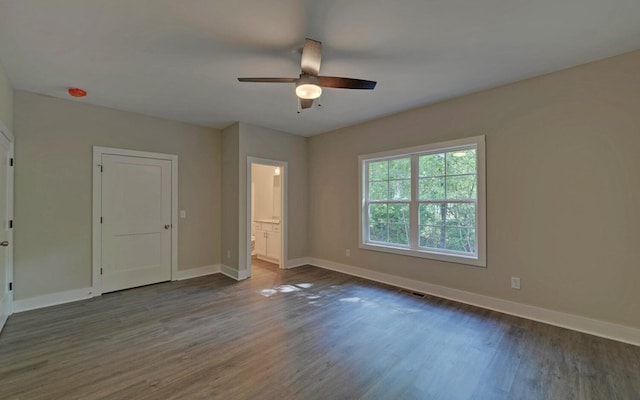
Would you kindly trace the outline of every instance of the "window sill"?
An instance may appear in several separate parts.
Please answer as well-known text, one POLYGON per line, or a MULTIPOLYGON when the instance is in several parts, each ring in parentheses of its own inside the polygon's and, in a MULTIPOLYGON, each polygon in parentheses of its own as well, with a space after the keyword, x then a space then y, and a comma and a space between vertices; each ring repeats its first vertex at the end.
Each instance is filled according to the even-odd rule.
POLYGON ((429 251, 417 250, 399 247, 393 247, 386 245, 381 245, 369 243, 360 243, 359 248, 367 250, 390 253, 394 254, 442 261, 474 266, 481 267, 486 267, 486 261, 484 258, 471 256, 458 255, 454 255, 446 253, 441 253, 429 251))

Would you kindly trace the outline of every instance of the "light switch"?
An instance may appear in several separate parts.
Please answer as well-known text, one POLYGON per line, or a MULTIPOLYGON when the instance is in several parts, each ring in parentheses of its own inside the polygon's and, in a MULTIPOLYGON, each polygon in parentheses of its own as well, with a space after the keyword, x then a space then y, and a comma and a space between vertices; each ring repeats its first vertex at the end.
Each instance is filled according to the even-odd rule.
POLYGON ((185 217, 186 219, 186 210, 180 210, 180 218, 184 219, 185 217))

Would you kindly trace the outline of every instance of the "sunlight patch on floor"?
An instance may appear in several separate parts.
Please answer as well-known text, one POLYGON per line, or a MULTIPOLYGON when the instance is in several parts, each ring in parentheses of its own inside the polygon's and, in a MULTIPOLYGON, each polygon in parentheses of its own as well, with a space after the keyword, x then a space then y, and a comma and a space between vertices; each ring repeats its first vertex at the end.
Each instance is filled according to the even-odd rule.
MULTIPOLYGON (((299 283, 295 284, 280 285, 273 288, 267 289, 262 289, 258 291, 262 296, 267 297, 271 297, 279 293, 287 293, 298 292, 302 290, 311 288, 314 285, 310 283, 299 283)), ((308 297, 315 299, 320 298, 320 296, 310 297, 312 296, 308 297)))
POLYGON ((293 284, 296 286, 306 289, 310 288, 314 285, 310 283, 299 283, 297 284, 293 284))

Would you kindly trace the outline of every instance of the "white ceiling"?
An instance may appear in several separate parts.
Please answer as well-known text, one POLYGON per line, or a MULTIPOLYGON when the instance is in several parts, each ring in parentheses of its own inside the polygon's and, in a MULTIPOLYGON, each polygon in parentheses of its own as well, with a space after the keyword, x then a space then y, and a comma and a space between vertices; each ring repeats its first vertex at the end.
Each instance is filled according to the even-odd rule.
POLYGON ((640 0, 305 0, 0 0, 0 59, 14 88, 67 99, 66 88, 79 85, 90 93, 83 102, 222 129, 237 120, 287 132, 308 136, 433 102, 622 53, 640 48, 640 0), (322 75, 345 76, 379 81, 375 91, 324 89, 321 106, 298 113, 293 84, 261 84, 236 82, 239 76, 297 77, 300 69, 300 49, 306 36, 323 42, 322 75))

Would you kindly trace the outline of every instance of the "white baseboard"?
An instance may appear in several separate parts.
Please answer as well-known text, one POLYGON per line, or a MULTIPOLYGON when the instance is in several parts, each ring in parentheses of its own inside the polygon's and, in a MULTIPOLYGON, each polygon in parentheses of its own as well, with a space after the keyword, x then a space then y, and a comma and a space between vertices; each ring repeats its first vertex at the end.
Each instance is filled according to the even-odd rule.
POLYGON ((602 337, 635 345, 640 346, 640 329, 566 313, 533 306, 437 285, 373 271, 367 269, 320 259, 310 258, 309 264, 319 267, 406 289, 504 313, 602 337))
MULTIPOLYGON (((76 289, 55 293, 24 299, 14 301, 13 308, 13 312, 20 312, 61 304, 82 300, 94 297, 94 293, 92 288, 83 288, 81 289, 76 289)), ((178 270, 178 275, 176 280, 182 280, 221 272, 220 271, 220 265, 209 265, 201 267, 185 270, 178 270)))
POLYGON ((12 298, 13 292, 6 292, 3 297, 0 297, 0 333, 8 318, 13 312, 13 303, 12 298))
POLYGON ((244 280, 248 278, 248 272, 247 270, 243 270, 239 271, 229 266, 222 264, 220 270, 221 268, 221 273, 237 281, 239 281, 244 280))
POLYGON ((212 274, 219 273, 221 272, 221 264, 215 265, 208 265, 200 267, 184 270, 178 270, 176 275, 175 280, 182 280, 194 278, 212 274))
POLYGON ((249 272, 246 270, 240 270, 238 274, 238 280, 244 280, 249 278, 249 272))
POLYGON ((308 257, 303 257, 301 258, 294 259, 290 260, 287 260, 285 267, 285 269, 290 269, 306 265, 309 265, 311 259, 308 257))
POLYGON ((233 268, 223 264, 221 264, 221 272, 222 274, 231 278, 235 280, 239 280, 238 277, 238 271, 234 269, 233 268))
POLYGON ((2 330, 8 318, 7 314, 6 315, 0 316, 0 332, 2 332, 2 330))
POLYGON ((13 312, 21 312, 45 307, 72 302, 87 299, 93 297, 93 293, 92 288, 88 288, 76 289, 55 293, 40 296, 17 300, 14 301, 13 308, 13 312))

